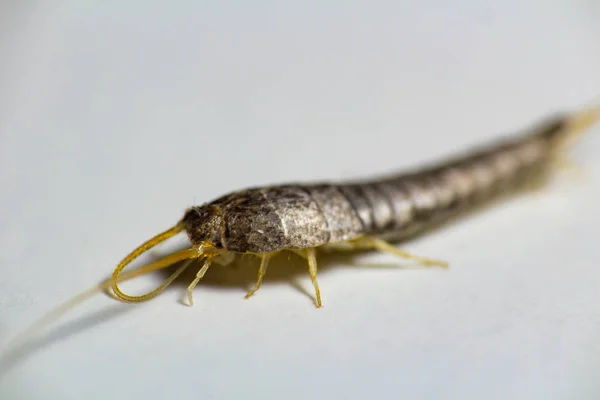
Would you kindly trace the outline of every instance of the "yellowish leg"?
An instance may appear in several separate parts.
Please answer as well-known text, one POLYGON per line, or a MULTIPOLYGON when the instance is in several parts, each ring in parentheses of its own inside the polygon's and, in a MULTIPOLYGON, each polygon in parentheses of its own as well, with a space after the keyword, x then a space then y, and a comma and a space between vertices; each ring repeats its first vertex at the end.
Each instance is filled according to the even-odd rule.
POLYGON ((250 290, 248 292, 245 296, 246 300, 247 299, 253 295, 260 287, 263 279, 263 277, 266 273, 269 260, 271 256, 271 255, 267 253, 263 253, 261 256, 261 263, 258 271, 257 280, 255 286, 250 290))
POLYGON ((306 250, 309 269, 309 273, 314 287, 316 297, 317 307, 322 307, 322 303, 321 298, 320 291, 317 280, 317 269, 316 252, 314 248, 310 248, 306 250))
POLYGON ((195 278, 188 287, 188 296, 189 306, 193 306, 194 302, 193 301, 193 297, 192 293, 194 289, 198 283, 204 276, 211 264, 211 259, 207 259, 204 264, 198 272, 195 278))
POLYGON ((381 239, 373 237, 363 237, 349 242, 359 248, 373 249, 385 252, 407 259, 416 261, 425 266, 439 266, 444 268, 448 268, 448 263, 444 261, 426 258, 411 254, 399 249, 385 241, 381 239))

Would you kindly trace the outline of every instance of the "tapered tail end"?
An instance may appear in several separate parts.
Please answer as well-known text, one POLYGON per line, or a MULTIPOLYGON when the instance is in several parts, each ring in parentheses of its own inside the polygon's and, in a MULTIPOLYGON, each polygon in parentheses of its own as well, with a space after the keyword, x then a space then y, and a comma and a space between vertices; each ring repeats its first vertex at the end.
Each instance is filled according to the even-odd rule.
POLYGON ((600 106, 596 106, 596 107, 584 109, 584 110, 574 113, 571 116, 567 117, 566 124, 566 130, 570 136, 578 136, 582 132, 589 128, 600 120, 600 106))
POLYGON ((565 118, 563 128, 559 139, 557 145, 559 151, 564 151, 572 147, 581 134, 600 121, 600 106, 590 107, 573 113, 565 118))

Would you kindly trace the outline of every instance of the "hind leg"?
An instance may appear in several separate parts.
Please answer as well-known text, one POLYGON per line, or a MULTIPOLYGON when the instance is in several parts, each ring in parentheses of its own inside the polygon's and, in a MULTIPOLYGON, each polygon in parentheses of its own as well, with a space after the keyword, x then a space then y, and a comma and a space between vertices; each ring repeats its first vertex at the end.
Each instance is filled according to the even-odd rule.
POLYGON ((374 237, 367 237, 369 236, 356 239, 349 242, 350 245, 357 249, 371 249, 386 252, 402 258, 413 260, 425 266, 437 266, 445 268, 448 268, 448 263, 444 261, 417 256, 399 249, 384 240, 374 237))

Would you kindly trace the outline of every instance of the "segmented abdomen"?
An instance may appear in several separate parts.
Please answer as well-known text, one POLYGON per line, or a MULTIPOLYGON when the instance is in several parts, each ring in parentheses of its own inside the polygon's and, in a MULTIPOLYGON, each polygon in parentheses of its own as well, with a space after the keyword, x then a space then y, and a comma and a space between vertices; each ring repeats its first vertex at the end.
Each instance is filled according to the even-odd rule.
POLYGON ((231 193, 203 206, 190 209, 184 218, 189 237, 194 244, 212 241, 215 245, 232 251, 258 253, 273 252, 288 248, 306 248, 350 240, 363 235, 377 235, 398 239, 468 210, 497 193, 516 186, 537 171, 543 171, 551 155, 554 144, 562 131, 562 122, 558 121, 523 137, 420 172, 371 181, 334 184, 293 184, 249 189, 231 193))
POLYGON ((557 122, 549 125, 538 133, 476 153, 418 173, 393 177, 375 181, 332 185, 303 186, 318 206, 330 234, 329 242, 344 241, 363 234, 372 234, 397 237, 413 234, 424 228, 466 211, 499 193, 517 186, 535 173, 542 171, 549 157, 553 138, 561 130, 561 124, 557 122))

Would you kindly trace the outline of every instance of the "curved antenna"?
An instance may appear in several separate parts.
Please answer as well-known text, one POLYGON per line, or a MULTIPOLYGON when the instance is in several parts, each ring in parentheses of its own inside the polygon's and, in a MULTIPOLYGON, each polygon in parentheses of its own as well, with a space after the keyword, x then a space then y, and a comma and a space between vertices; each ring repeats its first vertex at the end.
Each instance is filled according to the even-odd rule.
MULTIPOLYGON (((122 292, 118 286, 120 279, 120 274, 125 267, 142 254, 160 243, 165 241, 182 231, 185 227, 180 223, 173 227, 155 236, 136 248, 122 260, 114 270, 111 279, 110 286, 116 297, 123 301, 133 303, 142 302, 150 299, 162 293, 166 287, 172 283, 187 267, 190 263, 185 263, 179 268, 160 285, 155 289, 145 294, 138 296, 131 296, 122 292)), ((180 261, 201 257, 203 255, 201 249, 191 248, 176 252, 144 267, 145 271, 161 269, 168 267, 180 261)))
POLYGON ((139 246, 123 259, 113 272, 112 277, 64 302, 32 324, 0 349, 3 357, 22 345, 32 336, 46 327, 68 311, 100 292, 106 291, 115 297, 126 302, 141 302, 152 298, 158 295, 184 271, 191 263, 195 259, 205 256, 210 258, 211 254, 204 254, 203 247, 180 250, 157 261, 127 272, 121 272, 124 268, 143 253, 162 242, 176 235, 184 229, 183 225, 180 223, 175 226, 157 235, 139 246), (187 260, 160 286, 149 293, 139 296, 130 296, 122 292, 118 287, 118 283, 161 269, 168 267, 182 260, 187 260), (111 288, 113 293, 108 292, 111 288))
MULTIPOLYGON (((8 350, 1 352, 7 354, 27 342, 28 339, 48 326, 70 310, 97 294, 103 291, 110 291, 112 280, 108 279, 103 282, 90 288, 66 301, 44 315, 38 320, 32 324, 9 342, 1 347, 8 350)), ((132 271, 124 272, 119 276, 118 281, 122 282, 138 276, 147 274, 156 270, 164 267, 157 263, 152 264, 141 267, 132 271)), ((183 271, 194 259, 189 259, 180 267, 183 271)))

